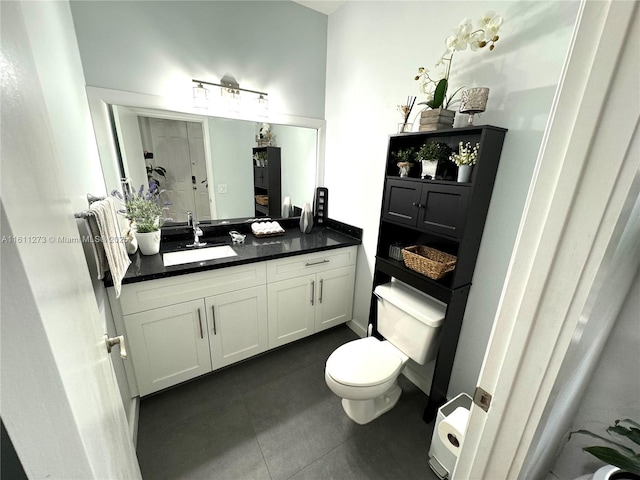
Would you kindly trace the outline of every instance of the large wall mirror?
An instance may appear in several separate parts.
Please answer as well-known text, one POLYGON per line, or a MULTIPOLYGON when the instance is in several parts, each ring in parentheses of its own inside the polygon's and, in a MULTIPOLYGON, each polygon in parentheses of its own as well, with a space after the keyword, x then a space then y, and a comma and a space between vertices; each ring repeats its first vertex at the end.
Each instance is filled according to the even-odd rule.
MULTIPOLYGON (((269 123, 280 162, 278 202, 288 196, 295 208, 312 201, 316 186, 322 186, 324 125, 322 120, 271 114, 268 119, 226 112, 197 110, 183 100, 97 88, 87 87, 90 106, 107 192, 120 187, 122 177, 128 178, 132 187, 148 186, 149 179, 154 178, 165 191, 163 195, 172 203, 167 214, 177 225, 186 222, 186 212, 193 212, 199 221, 212 223, 237 222, 261 216, 256 201, 256 193, 266 193, 257 188, 256 175, 262 175, 263 165, 255 159, 256 137, 263 123, 269 123)), ((271 218, 279 218, 272 208, 271 218)))

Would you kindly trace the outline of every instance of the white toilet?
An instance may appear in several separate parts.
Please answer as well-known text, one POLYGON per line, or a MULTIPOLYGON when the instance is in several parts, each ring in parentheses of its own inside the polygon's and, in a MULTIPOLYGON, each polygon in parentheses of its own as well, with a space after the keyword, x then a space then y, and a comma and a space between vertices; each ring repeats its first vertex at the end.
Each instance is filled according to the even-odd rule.
POLYGON ((387 340, 381 341, 373 337, 367 337, 349 342, 339 347, 331 354, 326 363, 325 374, 326 383, 333 392, 342 398, 342 405, 348 417, 359 424, 367 424, 395 406, 401 394, 401 390, 397 383, 397 378, 410 358, 421 365, 435 359, 438 346, 438 334, 445 315, 446 305, 413 288, 394 280, 389 283, 377 286, 373 292, 378 299, 378 309, 377 324, 378 332, 387 340))

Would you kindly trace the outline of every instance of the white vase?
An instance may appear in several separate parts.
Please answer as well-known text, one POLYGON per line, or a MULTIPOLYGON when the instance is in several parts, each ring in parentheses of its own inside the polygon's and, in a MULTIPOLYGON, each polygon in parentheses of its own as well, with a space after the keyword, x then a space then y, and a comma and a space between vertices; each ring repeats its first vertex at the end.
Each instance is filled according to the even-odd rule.
POLYGON ((291 201, 291 197, 287 196, 285 196, 283 201, 282 208, 282 218, 288 218, 292 216, 293 210, 293 206, 291 201))
POLYGON ((457 182, 466 183, 470 181, 471 174, 473 166, 471 165, 460 165, 458 168, 457 182))
POLYGON ((427 160, 421 160, 422 169, 421 176, 422 179, 428 177, 431 179, 435 179, 438 164, 438 160, 431 159, 427 160))
POLYGON ((302 233, 310 233, 312 229, 313 225, 313 214, 309 203, 304 203, 301 214, 300 219, 300 229, 302 233))
POLYGON ((136 232, 136 239, 137 239, 140 252, 145 255, 153 255, 159 253, 160 245, 160 230, 152 232, 146 233, 142 233, 136 232))

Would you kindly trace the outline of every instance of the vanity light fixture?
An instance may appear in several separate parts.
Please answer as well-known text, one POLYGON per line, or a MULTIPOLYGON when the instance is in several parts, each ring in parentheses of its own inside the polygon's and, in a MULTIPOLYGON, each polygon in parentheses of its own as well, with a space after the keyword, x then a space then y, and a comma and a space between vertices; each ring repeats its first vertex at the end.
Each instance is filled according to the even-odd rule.
POLYGON ((207 100, 207 90, 203 85, 208 85, 220 88, 221 95, 227 102, 230 109, 237 110, 240 105, 242 91, 256 96, 255 103, 257 110, 266 113, 268 109, 268 93, 248 89, 240 88, 238 83, 226 77, 221 80, 221 83, 215 83, 194 79, 191 80, 197 86, 193 87, 194 93, 194 106, 200 109, 199 104, 203 104, 202 99, 204 95, 204 104, 207 100))
POLYGON ((194 108, 208 108, 208 92, 201 82, 197 82, 199 83, 195 86, 193 88, 194 108))

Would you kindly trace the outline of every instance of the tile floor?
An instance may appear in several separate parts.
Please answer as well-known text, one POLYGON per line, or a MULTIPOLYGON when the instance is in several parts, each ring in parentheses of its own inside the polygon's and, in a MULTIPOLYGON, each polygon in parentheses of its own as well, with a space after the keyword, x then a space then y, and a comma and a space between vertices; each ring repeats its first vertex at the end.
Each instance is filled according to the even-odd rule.
POLYGON ((402 376, 399 381, 404 393, 396 407, 368 425, 360 426, 348 419, 342 409, 339 398, 330 391, 324 382, 324 367, 327 357, 340 345, 357 337, 349 328, 340 326, 141 400, 137 452, 144 480, 199 478, 233 480, 256 479, 349 479, 410 479, 437 480, 427 465, 427 454, 433 426, 422 421, 422 414, 427 402, 427 396, 402 376))

